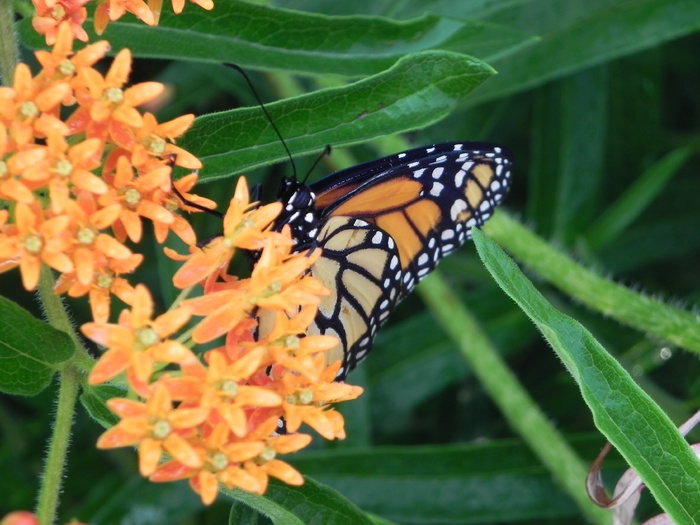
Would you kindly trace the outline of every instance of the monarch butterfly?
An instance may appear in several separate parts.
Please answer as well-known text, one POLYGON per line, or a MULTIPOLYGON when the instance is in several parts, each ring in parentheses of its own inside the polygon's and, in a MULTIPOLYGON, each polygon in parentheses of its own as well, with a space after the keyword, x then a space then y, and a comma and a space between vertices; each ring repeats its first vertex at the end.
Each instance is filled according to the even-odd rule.
POLYGON ((378 329, 402 299, 406 297, 419 281, 434 269, 442 258, 454 251, 471 237, 471 227, 483 225, 506 195, 511 179, 511 157, 502 147, 493 144, 477 142, 454 142, 422 147, 349 168, 307 185, 292 179, 285 179, 279 198, 285 206, 276 226, 289 225, 299 251, 316 245, 323 249, 322 256, 311 268, 311 274, 321 280, 332 293, 320 303, 316 319, 307 333, 335 335, 341 343, 329 352, 328 363, 342 358, 342 366, 335 380, 343 380, 369 352, 378 329))

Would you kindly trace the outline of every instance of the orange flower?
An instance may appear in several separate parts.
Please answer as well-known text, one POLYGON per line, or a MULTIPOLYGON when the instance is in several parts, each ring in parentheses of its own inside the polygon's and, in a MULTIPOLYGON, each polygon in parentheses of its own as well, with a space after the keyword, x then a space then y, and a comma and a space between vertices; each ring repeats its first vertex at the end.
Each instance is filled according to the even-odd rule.
POLYGON ((262 487, 255 477, 246 472, 241 466, 242 462, 252 460, 266 449, 264 443, 259 441, 241 442, 230 442, 230 432, 226 424, 221 423, 215 426, 211 432, 200 443, 196 448, 200 458, 200 466, 190 466, 176 458, 163 464, 150 476, 150 480, 156 482, 163 482, 189 478, 191 486, 201 497, 204 504, 209 504, 213 502, 218 492, 220 482, 230 488, 238 487, 251 492, 262 493, 262 487))
POLYGON ((142 285, 136 285, 131 311, 122 311, 118 324, 98 323, 86 323, 80 328, 86 337, 107 348, 90 373, 89 380, 90 384, 100 384, 126 370, 131 386, 142 395, 148 392, 147 382, 152 374, 155 363, 180 363, 196 359, 189 349, 167 337, 180 329, 190 319, 190 310, 185 307, 178 307, 152 320, 153 302, 146 287, 142 285))
MULTIPOLYGON (((251 302, 262 308, 275 309, 287 311, 292 310, 297 306, 316 305, 320 303, 320 297, 330 293, 318 279, 306 274, 309 268, 317 261, 321 254, 320 249, 309 252, 287 255, 280 253, 277 246, 267 243, 263 249, 260 258, 256 264, 251 275, 248 293, 251 302)), ((286 252, 292 247, 287 246, 286 252)))
MULTIPOLYGON (((207 10, 213 9, 214 5, 213 0, 189 0, 193 3, 198 5, 203 8, 207 10)), ((177 14, 181 13, 184 7, 185 0, 172 0, 173 11, 177 14)))
POLYGON ((38 84, 32 76, 30 69, 25 63, 18 63, 15 69, 12 88, 6 87, 0 87, 0 118, 8 125, 9 135, 14 150, 19 150, 30 144, 36 135, 42 138, 47 136, 52 131, 56 131, 63 135, 68 134, 68 128, 58 117, 61 102, 70 94, 71 88, 69 82, 55 82, 46 86, 38 84))
POLYGON ((74 245, 71 255, 75 266, 77 279, 80 284, 87 286, 92 282, 99 269, 108 267, 110 259, 128 259, 133 255, 129 249, 112 237, 99 231, 110 226, 118 218, 121 208, 117 205, 112 205, 98 210, 92 197, 85 194, 78 202, 72 201, 67 202, 66 213, 71 219, 72 226, 74 230, 72 241, 74 245))
POLYGON ((292 434, 275 437, 266 437, 265 442, 265 448, 255 459, 246 461, 243 466, 251 476, 256 479, 261 487, 259 493, 264 493, 268 484, 268 477, 272 476, 290 485, 301 486, 304 481, 302 475, 295 469, 288 464, 276 458, 278 454, 288 454, 299 450, 309 445, 311 441, 311 436, 304 434, 292 434))
POLYGON ((223 236, 216 239, 210 243, 203 249, 192 254, 189 259, 176 273, 173 279, 175 286, 182 289, 192 286, 225 269, 228 265, 237 248, 253 250, 259 249, 263 246, 265 238, 270 236, 270 232, 263 232, 279 214, 282 208, 282 203, 273 203, 250 211, 249 192, 245 178, 241 177, 238 181, 234 195, 224 218, 224 229, 223 236))
POLYGON ((36 206, 31 207, 21 202, 16 204, 15 213, 16 225, 5 228, 6 237, 0 239, 0 269, 4 271, 19 265, 24 287, 28 290, 33 290, 37 285, 42 261, 59 272, 68 273, 73 271, 74 266, 71 260, 65 253, 70 246, 66 231, 70 222, 69 216, 63 215, 55 217, 49 219, 45 218, 43 211, 36 206))
POLYGON ((169 393, 164 386, 156 384, 149 399, 144 403, 122 398, 113 398, 106 402, 108 407, 121 418, 120 422, 100 436, 97 446, 103 449, 137 445, 139 449, 139 468, 142 476, 149 476, 155 471, 163 453, 166 452, 183 464, 192 467, 201 466, 202 460, 193 447, 183 435, 183 431, 188 431, 201 424, 206 419, 206 410, 202 408, 174 408, 169 393))
MULTIPOLYGON (((360 387, 334 382, 341 364, 338 360, 326 368, 325 363, 326 357, 322 354, 318 354, 313 359, 317 372, 318 381, 311 380, 306 376, 289 371, 281 372, 281 383, 275 382, 279 387, 278 391, 284 398, 283 408, 288 432, 295 432, 303 422, 310 426, 326 439, 343 439, 345 435, 342 415, 335 411, 326 409, 330 403, 340 402, 357 398, 364 391, 360 387)), ((273 369, 273 376, 277 375, 273 369)))
POLYGON ((125 259, 108 259, 106 264, 98 267, 92 280, 88 285, 84 285, 79 282, 75 273, 60 275, 55 288, 56 293, 67 292, 70 297, 80 297, 89 293, 89 301, 94 322, 105 323, 109 320, 110 311, 111 295, 114 295, 128 305, 132 305, 135 290, 121 275, 133 272, 141 263, 144 255, 134 254, 125 259))
POLYGON ((151 113, 146 112, 143 116, 143 124, 135 133, 136 143, 132 152, 131 162, 135 167, 140 168, 145 165, 148 170, 148 161, 153 158, 171 158, 174 164, 193 171, 199 169, 203 166, 198 159, 188 152, 172 144, 175 139, 185 133, 191 126, 194 121, 194 114, 184 115, 170 121, 159 124, 151 113))
POLYGON ((73 85, 76 90, 76 98, 81 107, 72 114, 67 121, 71 134, 85 132, 89 138, 97 137, 103 140, 109 139, 122 148, 131 151, 136 145, 134 130, 143 126, 143 116, 134 108, 159 96, 163 89, 163 85, 157 82, 146 82, 123 89, 131 70, 131 55, 128 48, 118 52, 105 78, 92 68, 85 68, 79 71, 73 85))
MULTIPOLYGON (((154 222, 154 226, 156 239, 160 244, 164 243, 167 236, 168 231, 172 231, 184 242, 189 246, 195 246, 196 242, 196 235, 189 222, 182 216, 174 212, 180 208, 189 211, 201 211, 199 210, 190 208, 172 191, 164 192, 159 188, 154 191, 154 200, 162 203, 165 208, 173 213, 173 222, 168 225, 158 222, 154 222)), ((188 201, 209 209, 213 209, 217 206, 214 201, 189 193, 196 182, 198 177, 198 173, 194 172, 173 182, 172 185, 179 193, 182 197, 188 201)))
POLYGON ((126 157, 122 156, 118 158, 116 173, 111 183, 112 187, 106 194, 100 197, 99 201, 101 205, 120 204, 121 210, 118 219, 114 224, 113 228, 118 239, 123 239, 128 236, 133 242, 139 242, 142 234, 141 216, 151 219, 155 223, 161 223, 166 226, 174 223, 174 214, 162 205, 163 192, 170 191, 170 173, 171 169, 167 166, 161 166, 149 172, 136 177, 132 167, 126 157), (155 192, 160 189, 160 193, 155 192))
POLYGON ((132 13, 148 25, 152 26, 156 24, 156 20, 149 6, 142 0, 98 0, 99 2, 95 11, 94 22, 95 31, 99 36, 103 33, 109 21, 115 21, 122 17, 127 12, 132 13))
POLYGON ((99 60, 104 57, 109 47, 108 41, 100 41, 86 46, 73 54, 73 36, 70 25, 62 22, 59 26, 55 44, 50 51, 41 50, 35 51, 35 55, 42 68, 38 76, 41 80, 50 81, 67 77, 72 78, 78 70, 94 65, 99 60))
POLYGON ((34 185, 48 186, 52 212, 57 213, 63 212, 71 196, 71 190, 83 190, 98 195, 106 193, 108 189, 107 184, 100 178, 93 174, 91 170, 97 168, 100 164, 102 153, 102 143, 97 139, 89 139, 75 144, 69 147, 68 142, 58 132, 52 132, 47 141, 47 147, 40 150, 29 150, 25 153, 37 151, 42 153, 41 158, 35 155, 31 162, 25 162, 21 170, 23 178, 34 185))
POLYGON ((32 20, 32 24, 34 29, 37 33, 45 35, 47 45, 52 45, 56 42, 59 29, 63 22, 66 22, 74 37, 84 42, 88 42, 88 36, 82 26, 87 17, 87 11, 84 5, 90 0, 32 0, 36 10, 36 14, 32 20))

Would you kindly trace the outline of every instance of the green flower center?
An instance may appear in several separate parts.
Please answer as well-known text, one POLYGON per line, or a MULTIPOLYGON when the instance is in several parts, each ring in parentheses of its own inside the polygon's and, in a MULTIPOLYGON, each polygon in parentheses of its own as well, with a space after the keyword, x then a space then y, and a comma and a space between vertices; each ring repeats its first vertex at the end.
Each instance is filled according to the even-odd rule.
POLYGON ((225 380, 221 385, 220 390, 226 394, 230 397, 234 397, 238 394, 239 390, 239 386, 237 382, 232 380, 225 380))
POLYGON ((68 160, 62 159, 57 162, 54 167, 57 174, 61 176, 66 177, 72 173, 73 169, 73 165, 68 160))
POLYGON ((96 282, 96 283, 99 288, 105 289, 109 289, 111 286, 113 282, 113 278, 108 275, 102 274, 97 277, 96 282))
POLYGON ((43 242, 41 238, 37 235, 30 235, 25 238, 24 243, 25 248, 28 252, 36 254, 40 252, 43 246, 43 242))
POLYGON ((139 202, 141 198, 140 194, 137 190, 133 188, 129 188, 125 193, 125 199, 127 203, 132 206, 136 206, 139 202))
POLYGON ((147 327, 139 330, 136 335, 136 338, 142 349, 148 348, 156 344, 159 340, 158 334, 151 328, 147 327))
POLYGON ((64 59, 58 67, 58 71, 62 74, 67 76, 74 74, 76 69, 74 64, 68 59, 64 59))
POLYGON ((92 229, 88 228, 81 228, 77 233, 77 239, 80 244, 89 245, 93 243, 96 237, 96 233, 92 229))
POLYGON ((286 395, 285 400, 287 403, 301 405, 308 405, 312 403, 313 399, 313 393, 308 390, 300 390, 293 394, 286 395))
POLYGON ((23 117, 28 118, 33 118, 39 114, 38 108, 34 102, 28 101, 23 103, 20 107, 20 113, 23 117))
POLYGON ((218 452, 211 456, 210 461, 212 466, 215 471, 220 471, 225 469, 228 465, 229 461, 225 454, 221 452, 218 452))
POLYGON ((162 138, 158 137, 148 137, 142 141, 143 145, 152 153, 158 155, 162 154, 165 150, 166 142, 162 138))
POLYGON ((262 453, 258 457, 264 462, 270 461, 276 457, 276 453, 274 449, 270 446, 266 446, 262 453))
POLYGON ((172 429, 170 423, 166 420, 161 419, 156 422, 153 426, 152 436, 161 440, 166 438, 171 433, 172 429))
POLYGON ((118 88, 113 87, 106 90, 104 95, 107 100, 113 103, 117 104, 122 102, 124 98, 124 94, 122 90, 118 88))

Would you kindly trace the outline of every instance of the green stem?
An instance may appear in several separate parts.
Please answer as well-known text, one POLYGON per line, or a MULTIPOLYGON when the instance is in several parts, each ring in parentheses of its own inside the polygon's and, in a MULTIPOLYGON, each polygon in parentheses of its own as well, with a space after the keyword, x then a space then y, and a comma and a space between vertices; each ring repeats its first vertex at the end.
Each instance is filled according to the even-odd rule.
POLYGON ((40 525, 52 525, 55 520, 62 479, 67 459, 68 448, 78 391, 80 374, 74 367, 69 365, 59 375, 60 384, 53 430, 44 469, 36 512, 40 525))
POLYGON ((74 331, 62 300, 53 291, 55 282, 51 270, 44 264, 41 270, 38 291, 44 313, 50 325, 68 334, 74 343, 76 351, 72 360, 59 374, 59 390, 55 418, 41 484, 37 506, 37 516, 41 525, 52 525, 55 520, 62 479, 66 463, 73 419, 80 381, 85 371, 91 368, 93 362, 74 331))
POLYGON ((46 265, 42 265, 41 276, 38 289, 41 305, 47 320, 51 326, 64 332, 70 337, 74 344, 75 348, 75 353, 72 358, 71 363, 83 372, 89 372, 94 364, 94 360, 83 345, 71 322, 62 299, 53 292, 55 281, 50 269, 46 265))
POLYGON ((697 321, 697 316, 689 312, 665 304, 659 300, 631 290, 602 277, 578 264, 569 257, 551 246, 542 239, 503 212, 499 212, 485 225, 484 230, 487 234, 520 262, 524 264, 565 293, 594 309, 628 326, 689 350, 700 353, 700 325, 697 321))
POLYGON ((19 55, 17 37, 15 29, 13 4, 12 0, 0 0, 0 77, 3 85, 7 86, 11 85, 14 69, 19 60, 19 55))
POLYGON ((587 472, 587 467, 547 418, 507 366, 476 322, 438 272, 434 272, 417 288, 420 294, 452 339, 459 347, 472 370, 512 427, 523 439, 577 504, 591 524, 608 524, 612 521, 610 512, 594 505, 588 497, 583 482, 587 472))

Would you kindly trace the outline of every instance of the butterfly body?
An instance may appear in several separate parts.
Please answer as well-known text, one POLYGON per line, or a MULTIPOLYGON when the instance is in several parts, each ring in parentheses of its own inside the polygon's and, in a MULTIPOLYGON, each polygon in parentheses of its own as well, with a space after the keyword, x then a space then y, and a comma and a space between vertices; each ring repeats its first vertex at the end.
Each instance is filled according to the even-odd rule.
POLYGON ((418 282, 433 270, 441 259, 454 251, 470 238, 471 228, 483 225, 506 195, 511 176, 511 159, 501 147, 489 143, 468 142, 441 144, 415 149, 340 171, 307 186, 292 180, 286 180, 281 197, 285 207, 278 224, 289 224, 299 249, 320 246, 324 252, 310 271, 330 289, 331 294, 323 300, 309 334, 329 334, 338 337, 340 345, 329 353, 328 362, 343 358, 343 363, 337 379, 342 380, 370 351, 376 332, 401 300, 408 295, 418 282))

